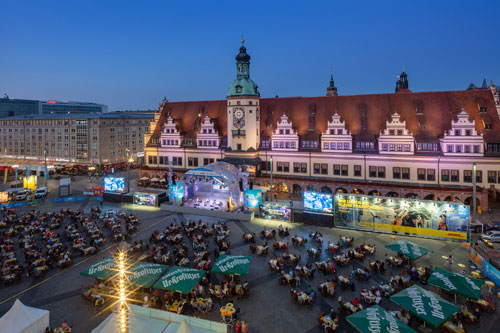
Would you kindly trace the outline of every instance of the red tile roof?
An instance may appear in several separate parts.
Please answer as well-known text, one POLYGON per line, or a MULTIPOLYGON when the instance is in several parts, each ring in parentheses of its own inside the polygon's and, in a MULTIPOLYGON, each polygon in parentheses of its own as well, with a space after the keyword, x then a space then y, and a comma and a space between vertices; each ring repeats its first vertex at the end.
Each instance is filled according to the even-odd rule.
MULTIPOLYGON (((408 91, 399 91, 398 93, 342 96, 267 98, 260 98, 261 130, 268 135, 272 134, 266 130, 266 124, 270 120, 274 129, 283 113, 288 115, 299 135, 303 136, 307 134, 309 121, 309 112, 311 105, 315 105, 316 112, 315 119, 315 130, 320 133, 325 131, 328 122, 336 110, 346 122, 346 126, 354 136, 362 132, 361 115, 362 104, 366 105, 366 121, 367 131, 377 134, 385 128, 386 123, 392 113, 397 111, 406 122, 407 128, 415 134, 419 132, 419 121, 424 120, 426 130, 435 133, 441 138, 445 131, 451 128, 451 120, 457 120, 455 116, 463 107, 476 122, 476 130, 483 131, 486 141, 500 141, 500 121, 491 92, 487 88, 461 91, 429 92, 416 93, 408 91), (479 114, 479 103, 485 103, 487 108, 487 115, 479 114), (492 129, 484 131, 485 118, 492 121, 492 129), (418 116, 416 112, 416 105, 421 105, 424 116, 418 116), (270 113, 272 118, 268 119, 270 113)), ((177 120, 177 126, 186 136, 194 136, 194 122, 200 110, 209 115, 217 123, 222 135, 226 135, 227 129, 226 100, 217 100, 213 101, 168 102, 163 106, 160 124, 164 124, 167 112, 177 120)), ((160 132, 159 126, 154 132, 153 137, 158 137, 160 132)))

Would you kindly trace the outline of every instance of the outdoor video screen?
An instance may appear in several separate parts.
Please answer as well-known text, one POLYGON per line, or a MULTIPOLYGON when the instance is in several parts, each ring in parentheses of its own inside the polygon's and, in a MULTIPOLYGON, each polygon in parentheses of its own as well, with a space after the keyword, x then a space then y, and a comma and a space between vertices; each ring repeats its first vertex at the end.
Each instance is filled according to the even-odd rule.
POLYGON ((305 191, 303 195, 304 201, 304 209, 307 210, 322 212, 327 213, 331 213, 333 210, 333 202, 332 195, 328 194, 313 192, 305 191))
POLYGON ((287 205, 282 203, 276 202, 265 202, 261 207, 260 216, 266 219, 269 219, 285 221, 291 221, 292 216, 292 212, 291 208, 287 205))
POLYGON ((335 211, 334 216, 335 226, 391 233, 402 233, 422 236, 461 240, 468 240, 469 216, 469 206, 452 202, 446 202, 367 196, 359 195, 335 194, 335 211))
POLYGON ((125 188, 125 178, 108 177, 104 177, 104 190, 108 192, 124 192, 125 188))
POLYGON ((153 207, 157 206, 157 199, 156 195, 148 193, 136 192, 135 192, 133 196, 133 200, 134 204, 146 206, 153 206, 153 207))

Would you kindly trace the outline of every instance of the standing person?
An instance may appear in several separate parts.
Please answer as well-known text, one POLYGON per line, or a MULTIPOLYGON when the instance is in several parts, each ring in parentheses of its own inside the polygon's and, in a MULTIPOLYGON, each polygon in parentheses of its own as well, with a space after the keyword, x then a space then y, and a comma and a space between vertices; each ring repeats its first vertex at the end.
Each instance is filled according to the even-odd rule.
POLYGON ((450 271, 452 269, 453 263, 453 256, 450 254, 448 258, 447 263, 449 267, 450 271))

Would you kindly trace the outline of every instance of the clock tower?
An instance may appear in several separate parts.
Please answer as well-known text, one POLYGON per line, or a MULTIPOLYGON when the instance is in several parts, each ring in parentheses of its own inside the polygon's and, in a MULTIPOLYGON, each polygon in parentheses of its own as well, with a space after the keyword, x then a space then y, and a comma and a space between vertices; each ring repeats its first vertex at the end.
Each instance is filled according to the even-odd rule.
POLYGON ((227 126, 228 148, 234 151, 247 151, 251 148, 257 150, 260 143, 260 95, 258 91, 258 87, 250 78, 250 57, 246 52, 246 48, 244 45, 244 40, 242 40, 242 44, 236 57, 236 64, 237 76, 231 85, 227 99, 227 126))

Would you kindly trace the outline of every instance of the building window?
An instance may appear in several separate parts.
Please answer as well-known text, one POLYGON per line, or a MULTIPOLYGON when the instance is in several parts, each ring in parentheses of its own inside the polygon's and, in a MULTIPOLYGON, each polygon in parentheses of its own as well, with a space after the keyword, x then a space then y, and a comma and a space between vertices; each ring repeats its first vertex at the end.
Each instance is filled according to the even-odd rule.
POLYGON ((348 165, 342 165, 341 168, 342 168, 341 171, 341 175, 344 176, 348 176, 348 165))
POLYGON ((341 166, 337 164, 334 164, 333 167, 333 175, 340 175, 340 172, 341 166))
POLYGON ((450 180, 449 175, 450 171, 448 170, 441 170, 441 181, 446 182, 448 182, 450 180))
POLYGON ((283 172, 283 162, 277 162, 277 172, 283 172))
POLYGON ((369 177, 374 178, 377 176, 377 168, 374 166, 370 166, 369 169, 369 177))
POLYGON ((460 145, 456 145, 455 148, 455 152, 457 153, 461 153, 462 151, 462 146, 460 145))
POLYGON ((389 131, 389 135, 395 135, 395 131, 392 129, 390 130, 389 131))
POLYGON ((148 164, 153 164, 152 160, 152 156, 150 154, 148 157, 148 164))
POLYGON ((447 151, 448 153, 452 153, 453 151, 453 145, 447 145, 447 151))
POLYGON ((296 173, 300 173, 300 163, 296 162, 294 162, 294 167, 293 172, 296 173))
POLYGON ((482 171, 480 170, 476 170, 476 182, 478 183, 482 183, 482 171))
POLYGON ((418 180, 422 180, 425 181, 426 177, 426 170, 422 168, 418 168, 417 171, 417 178, 418 180))
POLYGON ((435 181, 435 169, 427 169, 427 181, 435 181))
POLYGON ((395 151, 395 144, 390 144, 390 151, 395 151))
POLYGON ((329 144, 330 143, 326 142, 324 144, 324 149, 329 149, 329 144))
POLYGON ((471 183, 472 181, 472 170, 464 170, 463 179, 464 182, 471 183))
POLYGON ((454 132, 455 136, 460 136, 461 135, 461 131, 459 130, 455 130, 454 132))
POLYGON ((386 143, 382 144, 382 151, 388 151, 388 144, 384 144, 386 143))
POLYGON ((383 166, 379 166, 378 169, 378 178, 385 178, 385 167, 383 166))
POLYGON ((403 166, 402 171, 402 179, 406 179, 409 180, 410 178, 410 168, 404 168, 403 166))
POLYGON ((285 172, 289 172, 290 170, 290 166, 289 162, 283 162, 283 171, 285 172))
POLYGON ((403 135, 403 130, 399 129, 398 131, 397 129, 397 135, 403 135))
POLYGON ((470 145, 464 145, 464 152, 466 153, 470 153, 471 152, 470 145))
POLYGON ((402 152, 403 148, 403 145, 402 144, 398 144, 397 146, 397 150, 398 152, 402 152))
POLYGON ((164 161, 163 156, 159 156, 159 164, 163 165, 164 163, 164 161))
POLYGON ((488 183, 496 183, 497 176, 497 172, 495 171, 488 171, 488 183))
POLYGON ((307 173, 307 163, 301 163, 301 173, 307 173))
POLYGON ((354 176, 360 177, 361 175, 361 165, 354 165, 354 176))
POLYGON ((313 166, 313 173, 315 174, 319 174, 320 172, 320 164, 318 163, 314 163, 313 166))
POLYGON ((399 167, 393 167, 393 178, 396 179, 400 179, 401 177, 401 168, 399 167))
POLYGON ((407 144, 405 144, 405 152, 410 152, 411 150, 411 145, 407 144))
POLYGON ((474 145, 473 148, 473 153, 480 153, 480 146, 478 145, 474 145))
POLYGON ((344 143, 344 150, 349 150, 350 148, 350 144, 348 143, 344 143))
POLYGON ((337 148, 338 150, 342 150, 342 143, 338 142, 340 143, 337 143, 337 148))
POLYGON ((451 178, 450 178, 452 182, 459 182, 459 170, 451 170, 451 178))
POLYGON ((471 136, 471 130, 467 129, 465 132, 466 137, 467 136, 471 136))
POLYGON ((326 175, 328 174, 328 164, 321 164, 321 174, 326 175))
POLYGON ((342 135, 343 134, 343 130, 342 129, 338 129, 337 132, 338 135, 342 135))

